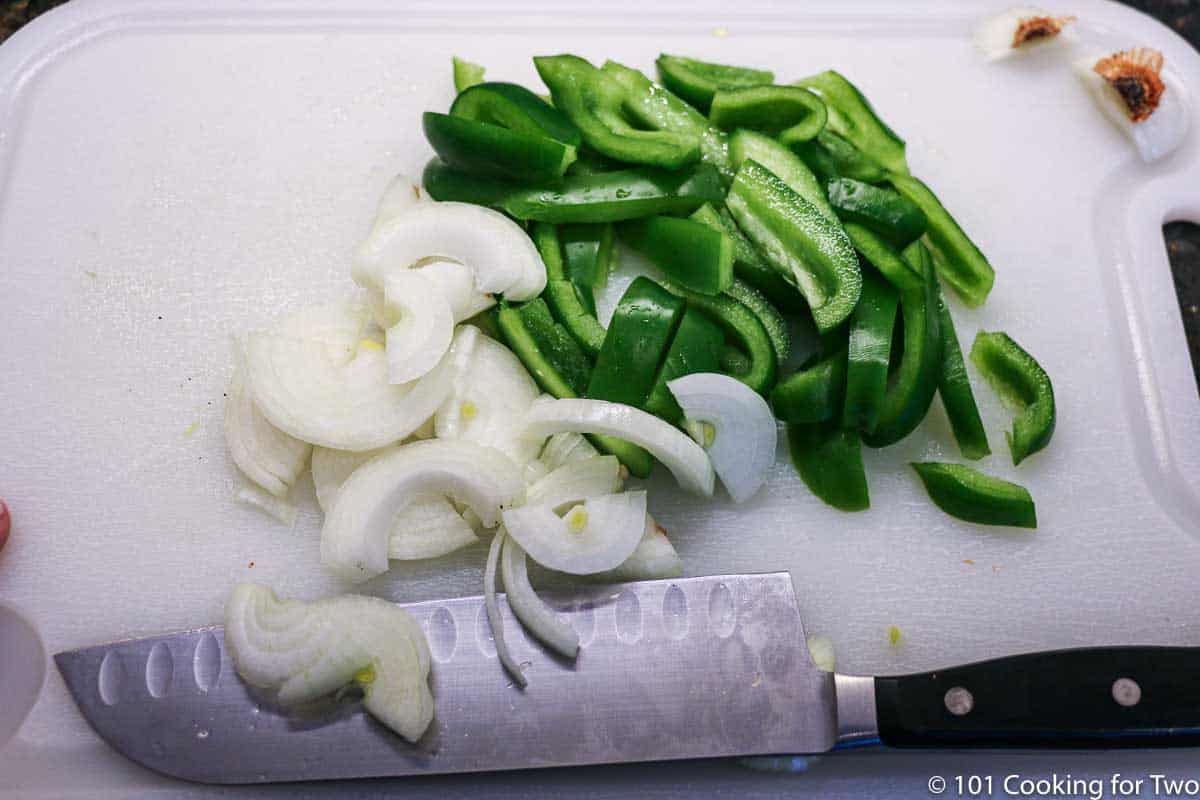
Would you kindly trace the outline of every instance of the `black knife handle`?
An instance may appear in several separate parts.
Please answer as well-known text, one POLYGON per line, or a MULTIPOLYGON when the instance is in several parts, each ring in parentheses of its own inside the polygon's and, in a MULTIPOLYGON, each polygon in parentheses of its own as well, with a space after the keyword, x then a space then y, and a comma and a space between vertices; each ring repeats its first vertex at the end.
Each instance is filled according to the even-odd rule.
POLYGON ((1200 648, 1154 647, 1109 647, 1046 652, 1015 656, 921 674, 875 678, 876 710, 881 742, 893 747, 1127 747, 1200 745, 1200 648))

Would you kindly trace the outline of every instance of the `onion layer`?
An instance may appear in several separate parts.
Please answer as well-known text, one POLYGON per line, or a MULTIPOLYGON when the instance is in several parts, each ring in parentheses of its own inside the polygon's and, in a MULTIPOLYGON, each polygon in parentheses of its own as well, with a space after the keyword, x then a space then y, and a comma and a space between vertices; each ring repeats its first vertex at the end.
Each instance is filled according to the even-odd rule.
POLYGON ((307 603, 279 600, 269 588, 251 584, 237 585, 225 607, 225 642, 239 675, 252 686, 278 690, 278 701, 285 706, 316 700, 354 681, 362 686, 366 710, 405 739, 416 742, 433 719, 434 703, 427 682, 431 661, 424 633, 407 612, 395 604, 376 598, 349 595, 307 603))
POLYGON ((545 436, 567 431, 613 436, 636 444, 647 450, 668 468, 683 489, 699 494, 712 495, 716 476, 708 456, 700 446, 673 426, 657 417, 627 405, 599 400, 567 398, 535 401, 526 418, 526 431, 531 434, 545 436))
POLYGON ((536 595, 528 578, 525 551, 509 536, 504 538, 500 569, 508 603, 514 614, 533 635, 549 647, 567 658, 572 659, 577 656, 580 645, 578 634, 571 626, 560 620, 555 611, 536 595))
POLYGON ((775 463, 778 432, 776 421, 766 401, 757 393, 737 379, 719 373, 694 373, 668 382, 668 388, 683 411, 687 421, 711 426, 711 444, 706 431, 703 437, 709 459, 733 500, 739 504, 752 497, 763 485, 768 471, 775 463))
POLYGON ((323 563, 348 581, 362 581, 383 573, 388 569, 388 543, 392 522, 396 514, 418 496, 431 494, 448 495, 464 503, 490 528, 499 522, 501 509, 519 497, 524 488, 516 465, 499 451, 463 441, 431 440, 405 445, 358 468, 343 485, 322 529, 321 551, 323 563))
POLYGON ((239 347, 239 356, 228 391, 224 419, 224 433, 228 449, 235 464, 250 480, 275 497, 285 497, 307 462, 312 448, 309 444, 285 433, 271 424, 256 406, 244 379, 244 369, 239 347))
POLYGON ((645 529, 642 537, 633 553, 615 569, 591 577, 606 581, 621 581, 654 580, 680 577, 683 573, 682 561, 663 528, 647 513, 645 529))
POLYGON ((520 668, 508 649, 504 632, 503 619, 499 608, 496 585, 497 569, 502 547, 506 539, 505 530, 500 528, 491 542, 484 570, 484 587, 485 609, 498 657, 502 665, 521 689, 527 686, 527 680, 520 668))
POLYGON ((585 459, 571 462, 559 467, 528 486, 526 490, 526 504, 545 506, 559 512, 564 505, 618 492, 624 487, 620 472, 620 463, 614 455, 595 455, 585 459))
POLYGON ((386 330, 386 349, 389 383, 402 384, 423 377, 440 362, 450 345, 454 330, 454 318, 448 301, 418 269, 391 272, 384 282, 384 298, 387 311, 398 320, 386 330))
POLYGON ((646 493, 641 490, 591 498, 572 508, 565 517, 559 517, 550 506, 527 506, 506 510, 503 514, 504 523, 509 535, 537 562, 548 568, 570 574, 592 574, 617 567, 634 552, 642 536, 646 517, 646 493))

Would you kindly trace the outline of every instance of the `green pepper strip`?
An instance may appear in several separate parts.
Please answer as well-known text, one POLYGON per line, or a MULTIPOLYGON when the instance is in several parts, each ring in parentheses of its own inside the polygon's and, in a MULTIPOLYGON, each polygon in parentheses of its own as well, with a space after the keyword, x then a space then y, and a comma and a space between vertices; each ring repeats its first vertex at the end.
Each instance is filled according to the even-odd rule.
POLYGON ((798 424, 813 424, 837 420, 843 412, 847 379, 847 348, 840 347, 808 367, 800 370, 779 381, 771 394, 771 405, 776 417, 786 422, 798 424))
POLYGON ((696 161, 700 154, 699 136, 672 130, 641 130, 631 125, 624 117, 627 91, 620 83, 585 60, 572 55, 534 57, 535 68, 551 92, 554 106, 562 111, 579 129, 586 144, 599 153, 624 162, 674 169, 696 161))
MULTIPOLYGON (((496 310, 496 321, 506 342, 543 390, 557 398, 571 398, 579 396, 545 357, 531 335, 517 309, 502 300, 496 310)), ((623 440, 606 436, 593 435, 588 437, 598 448, 617 457, 630 473, 640 478, 648 477, 653 467, 653 458, 643 449, 623 440)))
POLYGON ((578 344, 561 324, 555 322, 545 302, 539 297, 520 305, 517 310, 526 329, 542 355, 558 375, 577 393, 581 393, 586 389, 592 369, 591 363, 578 344))
POLYGON ((896 288, 902 291, 920 287, 924 283, 923 279, 901 255, 897 250, 871 230, 855 222, 843 221, 843 228, 858 253, 881 273, 884 278, 896 288))
POLYGON ((641 124, 657 130, 674 132, 680 135, 698 138, 701 159, 715 167, 726 181, 732 180, 733 173, 728 160, 728 140, 724 132, 708 123, 707 119, 686 102, 661 86, 654 83, 641 72, 610 60, 603 65, 603 72, 621 85, 626 91, 625 107, 641 124))
POLYGON ((869 492, 862 460, 860 438, 856 431, 842 429, 831 423, 813 425, 788 425, 789 448, 794 465, 803 481, 817 497, 832 507, 845 511, 858 511, 870 508, 869 492))
POLYGON ((969 307, 977 307, 985 301, 994 283, 994 270, 986 258, 926 185, 915 178, 905 175, 892 175, 890 181, 894 188, 921 208, 928 220, 927 239, 933 250, 937 272, 956 292, 969 307))
POLYGON ((771 304, 765 295, 741 279, 734 279, 724 292, 750 309, 762 324, 770 340, 776 356, 777 364, 782 364, 789 358, 791 347, 790 334, 786 320, 777 308, 771 304))
POLYGON ((614 235, 612 223, 593 224, 581 223, 562 226, 559 232, 566 278, 586 290, 585 302, 594 316, 595 312, 594 298, 591 290, 606 287, 611 267, 614 235))
POLYGON ((991 451, 966 370, 962 352, 949 309, 939 293, 939 312, 942 340, 942 366, 938 387, 938 391, 952 428, 954 437, 963 456, 973 460, 989 455, 991 451))
POLYGON ((1011 526, 1035 529, 1037 525, 1035 504, 1028 491, 1020 485, 987 475, 965 465, 933 462, 911 463, 923 483, 931 500, 946 513, 959 519, 978 524, 1011 526))
POLYGON ((838 218, 826 195, 825 188, 803 161, 789 149, 770 137, 748 130, 737 130, 730 138, 730 158, 736 170, 748 160, 753 160, 767 169, 795 192, 814 206, 828 219, 836 223, 838 218))
POLYGON ((517 219, 528 219, 559 223, 582 222, 612 222, 658 214, 690 212, 706 202, 719 202, 725 195, 717 171, 710 165, 702 164, 676 173, 647 167, 589 175, 568 176, 556 187, 519 189, 502 198, 497 204, 517 219))
POLYGON ((508 180, 468 173, 451 167, 439 158, 434 157, 427 163, 422 176, 422 183, 429 196, 435 200, 464 202, 496 208, 501 206, 506 199, 521 189, 520 185, 508 180))
POLYGON ((646 403, 666 353, 682 317, 685 306, 684 301, 644 276, 639 276, 629 286, 617 304, 587 389, 587 397, 621 403, 640 408, 646 403))
POLYGON ((859 90, 841 74, 831 70, 801 80, 796 83, 819 95, 828 109, 827 128, 853 145, 892 172, 902 174, 908 174, 904 141, 876 115, 871 105, 859 90))
POLYGON ((667 386, 668 382, 688 374, 717 371, 725 334, 716 323, 697 310, 688 307, 685 311, 645 404, 645 410, 677 425, 682 421, 683 413, 667 386))
POLYGON ((814 206, 794 191, 764 167, 749 159, 739 169, 726 200, 727 205, 740 227, 776 269, 792 276, 812 309, 818 330, 826 331, 839 325, 850 315, 859 298, 861 279, 857 257, 850 241, 839 224, 828 219, 814 206))
POLYGON ((624 165, 607 157, 586 149, 580 149, 577 155, 577 159, 567 170, 567 175, 592 175, 624 169, 624 165))
POLYGON ((1033 357, 1005 333, 980 331, 975 337, 970 356, 972 361, 1003 400, 1020 409, 1013 422, 1013 431, 1006 433, 1014 465, 1049 445, 1056 425, 1056 408, 1053 389, 1049 376, 1033 357))
POLYGON ((733 89, 772 84, 775 76, 771 71, 706 62, 685 57, 661 54, 655 62, 660 80, 663 86, 702 112, 707 113, 717 90, 733 89))
POLYGON ((862 438, 871 447, 882 447, 900 441, 918 426, 927 412, 937 388, 941 367, 941 336, 938 309, 938 292, 927 252, 919 242, 915 242, 904 253, 925 278, 924 284, 918 288, 905 290, 900 293, 900 312, 903 328, 903 349, 899 357, 899 365, 890 379, 879 420, 874 431, 862 438))
POLYGON ((892 287, 874 275, 864 274, 862 297, 851 318, 849 338, 843 423, 846 428, 860 429, 868 433, 874 431, 880 417, 887 389, 888 369, 899 296, 892 287))
POLYGON ((772 85, 719 91, 714 95, 709 114, 710 123, 724 130, 746 128, 765 132, 778 138, 781 143, 788 146, 813 139, 824 128, 827 118, 827 110, 820 97, 804 88, 796 86, 777 86, 772 85))
POLYGON ((532 183, 551 181, 561 177, 576 156, 575 148, 547 137, 512 131, 501 126, 433 112, 424 112, 423 127, 426 138, 442 160, 451 166, 464 171, 532 183))
POLYGON ((719 210, 710 204, 705 204, 690 215, 691 219, 726 233, 734 243, 734 271, 736 276, 761 292, 774 305, 781 310, 790 313, 808 313, 808 307, 794 285, 765 261, 753 245, 740 230, 730 214, 722 205, 719 210))
POLYGON ((839 177, 847 177, 873 184, 884 181, 888 176, 888 172, 883 166, 840 136, 830 131, 827 127, 812 140, 795 144, 792 149, 820 179, 824 184, 839 177))
POLYGON ((738 301, 725 294, 712 296, 702 295, 669 283, 664 283, 665 288, 687 300, 689 306, 706 314, 723 328, 727 336, 748 356, 750 363, 745 372, 734 374, 736 378, 760 394, 766 396, 774 385, 777 369, 777 362, 771 341, 763 325, 751 310, 738 301))
POLYGON ((483 82, 486 69, 482 66, 456 57, 452 57, 453 80, 456 93, 461 92, 473 85, 483 82))
POLYGON ((653 216, 621 223, 617 231, 624 241, 647 257, 671 279, 689 290, 703 294, 714 295, 726 290, 733 281, 734 244, 731 238, 722 231, 690 219, 665 216, 653 216))
POLYGON ((449 113, 454 116, 500 126, 513 131, 549 138, 577 148, 581 143, 581 132, 566 116, 525 87, 516 84, 500 82, 487 82, 475 85, 461 92, 451 106, 449 113))
POLYGON ((841 220, 856 222, 874 231, 895 247, 902 248, 923 235, 927 228, 927 218, 919 207, 893 189, 875 186, 849 178, 841 178, 828 182, 826 195, 841 220))
POLYGON ((598 354, 607 333, 594 314, 594 296, 566 278, 561 245, 558 230, 549 223, 536 222, 532 225, 531 236, 546 266, 548 280, 543 296, 553 315, 577 341, 588 356, 594 359, 598 354), (588 300, 592 301, 593 310, 589 311, 588 300))

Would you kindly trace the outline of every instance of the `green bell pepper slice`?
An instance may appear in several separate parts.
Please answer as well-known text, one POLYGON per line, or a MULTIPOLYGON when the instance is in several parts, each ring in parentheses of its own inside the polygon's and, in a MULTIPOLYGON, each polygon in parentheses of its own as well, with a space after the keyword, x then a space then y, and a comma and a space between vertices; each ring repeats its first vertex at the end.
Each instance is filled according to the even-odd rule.
POLYGON ((529 233, 546 266, 548 280, 543 296, 553 316, 579 344, 586 354, 593 359, 599 354, 606 332, 595 316, 594 297, 591 291, 567 279, 562 248, 558 229, 550 223, 534 222, 529 233))
POLYGON ((926 185, 917 179, 906 175, 892 175, 889 180, 895 189, 921 208, 928 220, 926 236, 934 255, 934 262, 938 275, 948 283, 968 306, 977 307, 985 301, 993 285, 995 277, 994 270, 986 258, 926 185))
POLYGON ((515 190, 495 203, 517 219, 562 223, 587 222, 612 222, 638 218, 653 214, 689 213, 706 202, 720 202, 725 196, 718 172, 711 165, 699 164, 687 169, 674 172, 647 167, 596 174, 567 176, 556 186, 515 190))
POLYGON ((859 255, 877 269, 882 276, 894 287, 902 291, 920 287, 925 281, 903 257, 901 253, 872 230, 855 222, 843 221, 843 228, 859 255))
POLYGON ((862 459, 860 437, 856 431, 843 429, 833 424, 825 423, 813 425, 789 424, 787 429, 790 453, 794 465, 801 478, 813 494, 832 507, 845 511, 858 511, 870 508, 869 491, 862 459))
POLYGON ((530 183, 552 181, 560 178, 576 157, 575 147, 546 137, 513 131, 497 125, 434 112, 424 112, 423 117, 423 130, 428 141, 443 162, 460 170, 530 183))
POLYGON ((961 453, 965 458, 976 460, 988 455, 991 451, 965 366, 963 355, 950 312, 939 291, 939 314, 942 343, 942 365, 938 386, 938 392, 951 425, 952 431, 961 453))
POLYGON ((791 349, 791 337, 786 319, 765 295, 746 282, 736 277, 724 292, 750 309, 762 324, 770 340, 776 356, 777 364, 783 364, 789 358, 791 349))
POLYGON ((706 203, 691 214, 689 218, 723 232, 730 237, 734 245, 734 271, 737 278, 744 281, 762 293, 774 306, 788 313, 808 313, 808 308, 795 285, 768 264, 750 241, 740 230, 732 217, 723 205, 718 208, 706 203))
POLYGON ((601 173, 617 171, 626 168, 621 163, 595 152, 581 148, 577 155, 577 159, 567 170, 567 175, 593 175, 601 173))
POLYGON ((782 421, 797 424, 815 424, 831 421, 839 423, 845 404, 847 377, 847 348, 843 346, 833 350, 810 365, 779 381, 771 394, 770 401, 775 416, 782 421))
POLYGON ((484 82, 460 92, 451 106, 449 113, 454 116, 499 126, 515 132, 548 138, 578 148, 582 141, 580 131, 566 116, 528 89, 517 84, 501 82, 484 82))
POLYGON ((826 195, 825 189, 805 163, 790 150, 775 140, 763 134, 743 129, 733 133, 730 138, 730 158, 736 170, 749 160, 753 160, 768 170, 795 192, 814 206, 829 220, 837 222, 838 218, 826 195))
POLYGON ((1010 526, 1035 529, 1037 525, 1035 504, 1028 491, 1022 486, 985 474, 965 465, 935 462, 911 463, 924 485, 931 500, 946 513, 961 520, 978 524, 1010 526))
POLYGON ((1056 425, 1056 408, 1053 389, 1049 376, 1036 360, 1005 333, 980 331, 975 337, 970 356, 972 361, 1001 398, 1019 410, 1013 421, 1013 430, 1006 433, 1014 465, 1021 463, 1027 457, 1043 449, 1049 444, 1056 425))
MULTIPOLYGON (((531 334, 518 310, 502 299, 495 311, 496 321, 506 343, 544 391, 557 398, 573 398, 579 395, 546 357, 531 334)), ((616 456, 631 473, 640 478, 648 477, 653 467, 654 460, 647 451, 621 439, 598 435, 589 435, 589 439, 601 450, 616 456)))
POLYGON ((783 144, 788 146, 813 139, 824 128, 827 118, 827 110, 820 97, 802 87, 769 85, 716 91, 709 112, 709 120, 715 126, 724 130, 743 128, 765 132, 777 138, 783 144))
POLYGON ((586 390, 592 369, 591 363, 578 344, 562 325, 554 320, 546 303, 539 297, 518 306, 517 311, 526 329, 542 355, 558 375, 578 394, 586 390))
POLYGON ((456 56, 452 58, 453 83, 457 94, 472 86, 484 81, 485 70, 483 66, 461 59, 456 56))
POLYGON ((652 216, 620 223, 618 232, 623 241, 648 258, 673 281, 692 291, 708 295, 714 295, 726 290, 733 281, 734 247, 732 239, 722 231, 687 218, 663 216, 652 216))
POLYGON ((594 298, 590 290, 606 286, 612 265, 614 230, 612 223, 581 223, 561 226, 559 232, 566 278, 576 284, 587 289, 587 302, 593 315, 595 314, 594 298))
POLYGON ((724 330, 727 339, 731 341, 750 359, 745 369, 732 373, 734 377, 765 397, 774 385, 778 366, 773 345, 761 321, 748 307, 726 294, 711 296, 693 292, 665 281, 664 287, 687 300, 688 306, 706 314, 724 330))
POLYGON ((619 161, 675 169, 697 161, 700 155, 699 137, 693 133, 684 133, 674 130, 644 130, 633 126, 626 118, 627 91, 620 83, 585 60, 573 55, 534 57, 535 66, 543 81, 550 90, 554 106, 569 118, 581 132, 583 140, 591 149, 619 161))
POLYGON ((587 388, 587 397, 621 403, 641 409, 645 404, 684 312, 684 301, 646 277, 640 275, 629 286, 617 304, 587 388))
POLYGON ((851 317, 847 358, 845 399, 842 423, 844 427, 870 433, 874 431, 881 415, 887 390, 888 372, 895 320, 900 297, 893 287, 874 275, 864 274, 861 299, 851 317))
POLYGON ((774 267, 786 275, 791 275, 808 302, 819 330, 826 331, 838 326, 850 315, 859 298, 861 278, 857 257, 850 241, 839 224, 828 219, 814 206, 790 188, 767 169, 751 159, 740 166, 725 202, 740 227, 774 267))
POLYGON ((773 84, 775 75, 770 71, 708 62, 680 56, 661 54, 655 62, 660 81, 664 87, 703 113, 708 113, 714 95, 717 91, 773 84))
POLYGON ((427 164, 422 175, 422 183, 429 196, 435 200, 464 202, 496 208, 502 205, 504 200, 521 189, 520 185, 508 180, 489 176, 468 173, 450 166, 437 157, 433 157, 427 164))
POLYGON ((919 288, 905 290, 900 293, 900 312, 903 334, 903 348, 894 374, 890 378, 879 419, 874 430, 863 436, 863 441, 871 447, 882 447, 900 441, 918 426, 926 414, 936 392, 941 371, 941 337, 937 286, 928 254, 919 241, 905 250, 905 257, 918 269, 925 280, 919 288))
POLYGON ((642 72, 610 60, 603 65, 602 71, 622 86, 626 92, 625 109, 640 124, 655 130, 674 132, 683 136, 696 138, 699 142, 700 156, 703 161, 714 166, 727 182, 734 175, 728 160, 728 143, 726 133, 710 124, 704 116, 686 102, 662 86, 654 83, 642 72))
POLYGON ((923 235, 927 228, 928 221, 920 207, 893 189, 873 185, 843 177, 828 182, 826 191, 830 204, 843 222, 852 221, 872 230, 897 248, 903 248, 923 235))
POLYGON ((830 70, 799 80, 797 84, 815 93, 823 100, 828 112, 827 128, 894 173, 907 174, 908 168, 905 152, 905 142, 877 115, 869 102, 856 86, 838 72, 830 70))
POLYGON ((889 172, 879 163, 827 127, 811 140, 794 144, 792 149, 818 177, 824 184, 839 177, 847 177, 873 184, 886 180, 889 172))
POLYGON ((673 424, 679 424, 683 418, 683 413, 668 388, 668 382, 688 374, 718 371, 725 334, 720 327, 703 313, 693 308, 686 308, 664 359, 649 396, 643 409, 673 424))

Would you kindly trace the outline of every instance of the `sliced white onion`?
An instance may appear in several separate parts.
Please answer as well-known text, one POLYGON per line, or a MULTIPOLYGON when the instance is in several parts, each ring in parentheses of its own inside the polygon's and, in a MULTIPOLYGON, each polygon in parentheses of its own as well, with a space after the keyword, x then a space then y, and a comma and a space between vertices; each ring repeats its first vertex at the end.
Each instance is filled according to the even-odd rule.
POLYGON ((363 704, 367 711, 407 740, 417 741, 432 721, 434 702, 427 683, 431 662, 424 634, 409 614, 397 605, 377 598, 348 595, 307 603, 279 600, 269 588, 250 584, 237 585, 226 605, 224 639, 239 675, 252 686, 278 690, 278 701, 286 706, 315 700, 355 681, 363 688, 363 704))
POLYGON ((547 475, 549 471, 545 464, 541 460, 534 459, 523 466, 523 479, 526 485, 531 485, 547 475))
POLYGON ((984 21, 975 32, 975 43, 989 61, 1007 58, 1015 54, 1042 48, 1055 43, 1064 44, 1073 40, 1073 30, 1069 27, 1063 27, 1060 33, 1056 35, 1032 38, 1024 42, 1018 47, 1014 47, 1015 37, 1023 21, 1033 18, 1055 18, 1056 15, 1041 9, 1029 7, 1015 7, 1006 10, 984 21))
POLYGON ((501 508, 514 502, 523 490, 520 471, 513 462, 499 451, 463 441, 429 440, 405 445, 358 468, 342 486, 323 526, 321 544, 322 563, 347 580, 362 581, 383 573, 388 569, 388 542, 394 516, 417 496, 432 494, 449 495, 469 506, 487 527, 499 523, 501 508))
POLYGON ((392 270, 411 268, 424 258, 439 258, 465 264, 473 270, 476 290, 488 294, 503 293, 512 300, 526 300, 539 295, 546 283, 545 267, 531 240, 517 224, 499 212, 472 204, 453 202, 434 202, 416 205, 380 226, 356 251, 352 272, 355 282, 367 288, 380 288, 387 273, 392 270))
POLYGON ((680 577, 683 573, 682 562, 676 550, 668 538, 665 531, 654 519, 651 515, 647 514, 644 533, 635 550, 624 562, 614 569, 591 577, 606 581, 621 581, 654 580, 680 577))
POLYGON ((835 653, 832 641, 829 637, 817 635, 807 637, 807 645, 810 657, 814 665, 822 671, 835 672, 835 653))
MULTIPOLYGON (((681 487, 688 491, 706 495, 712 495, 715 481, 713 467, 705 451, 690 438, 662 419, 627 405, 599 400, 566 398, 535 401, 526 417, 526 431, 532 434, 546 436, 566 431, 606 435, 626 440, 644 448, 667 467, 681 487)), ((533 552, 522 543, 527 552, 533 552)))
POLYGON ((243 359, 239 346, 237 362, 228 390, 224 418, 224 433, 228 449, 235 464, 250 480, 275 497, 284 497, 307 463, 312 446, 287 434, 270 424, 255 404, 245 381, 243 359))
POLYGON ((243 504, 259 510, 271 516, 289 527, 294 526, 297 518, 297 508, 285 499, 271 494, 255 486, 244 486, 235 493, 234 499, 243 504))
POLYGON ((454 378, 454 345, 432 371, 417 381, 398 385, 388 383, 387 355, 379 345, 361 346, 349 362, 337 362, 322 341, 267 334, 251 334, 248 340, 247 372, 256 402, 270 423, 296 438, 333 449, 368 451, 408 437, 434 413, 451 391, 454 378))
POLYGON ((509 536, 504 538, 500 569, 509 607, 528 631, 549 647, 570 660, 578 655, 580 643, 578 634, 570 625, 563 622, 552 608, 538 597, 529 581, 525 551, 509 536))
POLYGON ((393 521, 388 541, 388 558, 395 560, 416 560, 436 558, 480 542, 474 530, 456 510, 452 503, 440 495, 418 495, 407 505, 399 511, 393 521))
MULTIPOLYGON (((388 543, 388 557, 395 560, 411 560, 435 558, 479 542, 473 529, 449 501, 437 494, 417 496, 396 514, 392 523, 388 543)), ((342 485, 357 468, 377 457, 398 449, 399 445, 393 445, 381 449, 363 452, 354 452, 314 448, 312 460, 312 473, 318 504, 326 513, 330 510, 342 485)))
POLYGON ((508 649, 504 633, 503 619, 499 608, 496 585, 497 569, 502 547, 506 538, 504 528, 500 527, 494 537, 489 548, 483 577, 484 587, 485 609, 497 654, 502 665, 521 689, 527 687, 527 679, 508 649))
POLYGON ((435 415, 435 430, 439 438, 462 439, 498 449, 521 467, 536 459, 543 442, 540 438, 525 435, 522 428, 523 418, 539 394, 537 386, 516 356, 507 348, 472 328, 475 340, 468 362, 460 371, 452 393, 435 415))
POLYGON ((1096 63, 1103 56, 1098 55, 1075 61, 1073 68, 1104 115, 1127 137, 1131 140, 1145 163, 1150 163, 1165 157, 1178 148, 1187 135, 1191 124, 1190 97, 1183 83, 1169 70, 1164 69, 1160 75, 1165 87, 1158 106, 1147 119, 1137 123, 1130 120, 1125 103, 1115 89, 1093 69, 1096 63))
POLYGON ((380 197, 372 230, 377 230, 383 225, 421 203, 430 202, 430 198, 424 192, 418 182, 413 181, 409 176, 402 173, 396 175, 389 183, 380 197))
POLYGON ((706 428, 701 441, 716 472, 735 503, 745 502, 760 489, 776 459, 777 424, 768 404, 760 395, 741 382, 727 375, 715 373, 694 373, 668 382, 668 387, 689 422, 696 422, 712 427, 711 443, 706 428))
POLYGON ((540 459, 546 466, 548 470, 553 471, 568 463, 593 457, 600 453, 583 434, 570 431, 555 434, 547 440, 540 455, 540 459))
MULTIPOLYGON (((440 259, 433 259, 421 263, 410 270, 427 278, 450 305, 451 312, 456 323, 462 322, 493 306, 497 300, 493 295, 482 293, 475 289, 473 272, 466 265, 440 259)), ((368 289, 366 293, 367 303, 377 324, 386 329, 397 322, 396 314, 386 307, 382 290, 368 289)), ((390 275, 403 270, 391 270, 386 274, 390 275)))
POLYGON ((347 299, 303 308, 288 315, 272 328, 271 333, 280 337, 319 342, 326 346, 330 360, 339 364, 347 362, 353 358, 367 332, 371 320, 368 307, 357 300, 347 299))
POLYGON ((389 274, 384 281, 384 299, 387 310, 398 320, 386 330, 386 349, 389 383, 402 384, 422 377, 436 366, 449 348, 453 335, 455 321, 448 301, 420 270, 398 270, 389 274))
POLYGON ((592 498, 619 492, 623 487, 618 458, 611 455, 595 455, 585 459, 571 462, 561 466, 527 487, 525 505, 545 506, 558 511, 568 503, 572 504, 592 498))
POLYGON ((591 574, 615 568, 633 553, 642 537, 646 514, 646 492, 631 491, 591 498, 569 510, 565 517, 559 517, 551 506, 526 506, 506 510, 503 514, 504 523, 509 535, 536 561, 545 567, 570 574, 591 574))

